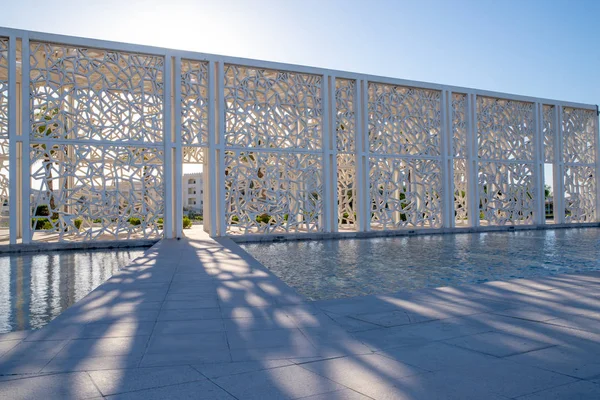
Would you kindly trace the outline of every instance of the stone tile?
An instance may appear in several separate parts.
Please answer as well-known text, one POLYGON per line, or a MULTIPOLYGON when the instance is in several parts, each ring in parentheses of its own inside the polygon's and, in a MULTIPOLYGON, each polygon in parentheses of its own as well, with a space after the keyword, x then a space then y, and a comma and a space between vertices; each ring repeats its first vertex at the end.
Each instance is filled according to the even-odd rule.
POLYGON ((353 318, 347 316, 330 313, 325 314, 332 319, 336 323, 342 327, 349 332, 357 332, 375 329, 380 328, 380 326, 353 318))
POLYGON ((63 358, 55 358, 42 367, 41 371, 45 373, 67 372, 80 371, 107 370, 115 369, 136 368, 140 363, 142 356, 140 355, 119 355, 117 356, 87 357, 63 358))
POLYGON ((194 333, 180 334, 154 335, 150 340, 147 351, 148 354, 173 353, 197 353, 205 351, 224 350, 228 350, 227 338, 224 332, 210 332, 206 333, 194 333))
POLYGON ((259 330, 282 329, 293 329, 297 327, 296 322, 289 316, 280 313, 273 316, 265 316, 245 318, 236 318, 224 319, 223 323, 227 331, 246 331, 259 330))
POLYGON ((0 382, 0 398, 13 400, 24 399, 79 399, 99 397, 102 396, 86 373, 72 373, 70 374, 64 374, 50 375, 0 382))
MULTIPOLYGON (((231 360, 236 362, 241 361, 256 361, 275 360, 301 358, 312 357, 321 357, 325 358, 324 354, 332 354, 327 352, 327 349, 321 350, 316 349, 312 344, 308 343, 292 347, 294 346, 286 346, 263 348, 231 349, 231 360)), ((340 352, 336 352, 334 356, 340 356, 340 352)))
POLYGON ((386 312, 358 314, 350 315, 350 317, 366 322, 377 325, 383 327, 390 327, 402 325, 406 325, 411 323, 411 319, 407 313, 403 311, 386 311, 386 312))
POLYGON ((236 399, 213 383, 206 379, 204 380, 157 388, 125 393, 106 397, 106 399, 113 400, 162 400, 166 399, 173 400, 187 400, 191 399, 204 400, 232 400, 236 399))
MULTIPOLYGON (((150 336, 132 336, 130 337, 104 338, 90 339, 74 339, 69 341, 56 355, 57 358, 81 358, 125 355, 130 356, 142 355, 144 352, 150 336)), ((42 343, 40 342, 32 342, 35 343, 42 343)))
POLYGON ((253 399, 261 399, 298 398, 337 391, 345 388, 340 385, 323 377, 304 369, 299 366, 289 366, 216 378, 214 382, 236 397, 250 400, 253 399))
POLYGON ((292 365, 295 364, 291 361, 287 360, 266 360, 262 361, 257 361, 235 362, 223 363, 203 364, 193 365, 193 367, 199 371, 205 376, 209 378, 217 378, 222 376, 226 376, 269 369, 292 365))
POLYGON ((366 400, 370 399, 370 398, 350 389, 345 389, 337 391, 314 395, 300 398, 303 400, 366 400))
POLYGON ((405 347, 387 350, 377 353, 385 356, 410 365, 416 366, 425 370, 431 371, 435 371, 454 368, 471 365, 476 365, 494 358, 490 356, 452 346, 441 342, 436 342, 428 344, 412 347, 405 347))
POLYGON ((600 375, 600 359, 597 358, 598 351, 589 351, 585 349, 564 346, 563 345, 525 353, 507 358, 509 360, 521 364, 531 366, 566 375, 587 379, 600 375))
POLYGON ((215 308, 219 307, 219 303, 217 299, 209 298, 210 299, 187 300, 181 301, 177 300, 168 300, 164 302, 162 309, 165 310, 183 310, 187 309, 210 308, 215 308))
POLYGON ((414 346, 429 343, 431 340, 414 334, 409 331, 404 330, 402 326, 401 327, 385 328, 359 332, 355 332, 353 335, 370 349, 376 351, 390 348, 406 346, 414 346))
POLYGON ((450 385, 464 386, 474 391, 483 391, 495 393, 510 398, 521 396, 576 381, 574 378, 512 362, 504 359, 498 359, 485 362, 433 373, 450 385))
POLYGON ((58 354, 68 342, 67 340, 60 340, 56 341, 48 341, 26 342, 24 341, 14 346, 8 351, 6 351, 0 360, 1 363, 6 360, 13 359, 29 360, 42 359, 46 359, 48 360, 58 354))
POLYGON ((5 341, 21 340, 25 339, 28 335, 32 333, 32 331, 13 331, 15 332, 1 333, 0 334, 0 342, 5 341))
POLYGON ((573 400, 577 399, 582 400, 591 400, 600 398, 600 385, 599 385, 585 381, 580 381, 544 390, 518 398, 521 400, 573 400))
POLYGON ((187 309, 183 310, 179 309, 169 310, 162 310, 158 316, 158 321, 188 320, 216 319, 221 319, 221 314, 219 308, 197 308, 195 309, 187 309))
POLYGON ((19 357, 11 358, 4 357, 0 359, 0 375, 25 374, 35 374, 41 372, 41 371, 51 359, 51 357, 41 358, 21 358, 19 357))
POLYGON ((166 366, 195 364, 202 363, 219 363, 231 361, 231 356, 229 350, 217 349, 218 350, 207 349, 207 350, 192 352, 177 352, 154 354, 145 354, 138 366, 143 367, 166 366))
POLYGON ((21 340, 8 340, 4 341, 0 341, 0 357, 7 352, 12 349, 18 344, 21 343, 21 340))
POLYGON ((104 396, 115 394, 147 389, 207 379, 196 370, 188 366, 147 368, 92 371, 89 374, 93 381, 104 396))
POLYGON ((548 324, 556 325, 560 326, 592 332, 596 333, 600 333, 600 319, 585 317, 587 316, 574 316, 570 316, 561 318, 551 319, 544 321, 548 324))
POLYGON ((197 333, 220 332, 225 331, 223 320, 219 319, 208 319, 206 320, 190 320, 168 321, 158 321, 154 328, 154 335, 159 336, 177 334, 197 333))
POLYGON ((543 342, 533 340, 510 334, 499 332, 489 332, 445 340, 444 342, 448 344, 463 348, 498 357, 506 357, 554 346, 555 344, 543 342))
POLYGON ((270 330, 244 331, 227 331, 227 337, 231 350, 238 349, 255 349, 275 347, 291 347, 310 346, 310 343, 300 330, 296 329, 274 329, 270 330))
POLYGON ((372 355, 354 356, 340 358, 303 364, 300 366, 315 373, 328 378, 358 392, 374 398, 383 398, 380 392, 387 392, 392 389, 392 393, 397 393, 393 388, 400 378, 418 374, 425 372, 424 370, 377 354, 372 355))

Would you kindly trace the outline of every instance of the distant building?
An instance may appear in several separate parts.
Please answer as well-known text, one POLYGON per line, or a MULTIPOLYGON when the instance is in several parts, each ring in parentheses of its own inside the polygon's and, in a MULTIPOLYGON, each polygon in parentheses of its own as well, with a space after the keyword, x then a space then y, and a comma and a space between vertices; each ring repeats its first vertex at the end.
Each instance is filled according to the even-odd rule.
POLYGON ((203 173, 191 173, 183 175, 182 186, 183 193, 182 194, 184 209, 191 210, 201 213, 203 212, 203 173))

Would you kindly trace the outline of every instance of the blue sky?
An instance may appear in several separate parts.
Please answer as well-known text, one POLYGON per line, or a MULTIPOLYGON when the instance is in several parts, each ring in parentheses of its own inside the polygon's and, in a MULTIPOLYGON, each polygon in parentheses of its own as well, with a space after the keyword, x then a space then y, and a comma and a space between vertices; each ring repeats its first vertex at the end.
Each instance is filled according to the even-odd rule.
POLYGON ((322 0, 182 1, 124 0, 78 1, 0 0, 4 3, 0 17, 1 26, 152 45, 346 70, 371 74, 471 87, 527 95, 596 104, 600 103, 600 55, 598 39, 600 35, 600 0, 557 1, 553 0, 487 0, 355 1, 322 0))

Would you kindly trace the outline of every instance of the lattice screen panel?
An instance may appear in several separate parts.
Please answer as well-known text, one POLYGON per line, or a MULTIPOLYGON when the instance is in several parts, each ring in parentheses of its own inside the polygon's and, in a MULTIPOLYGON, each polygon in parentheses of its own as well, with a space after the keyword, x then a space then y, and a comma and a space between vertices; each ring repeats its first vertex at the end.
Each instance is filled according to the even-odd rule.
POLYGON ((207 146, 208 140, 208 63, 204 62, 187 60, 182 60, 181 67, 181 126, 182 142, 184 146, 207 146))
POLYGON ((235 234, 293 232, 314 232, 321 231, 323 189, 322 178, 322 157, 318 155, 274 152, 243 152, 227 151, 225 158, 225 200, 227 231, 235 234))
POLYGON ((406 160, 395 158, 380 158, 370 157, 370 164, 371 220, 372 229, 398 229, 408 227, 440 227, 442 220, 442 190, 440 162, 436 160, 406 160))
POLYGON ((321 76, 244 67, 226 64, 224 93, 225 105, 225 144, 230 147, 317 150, 322 149, 322 119, 321 76))
POLYGON ((63 240, 107 240, 160 237, 159 219, 163 218, 164 208, 163 156, 162 149, 103 145, 67 144, 43 145, 34 143, 31 147, 32 179, 32 216, 31 225, 33 238, 37 240, 56 238, 63 240))
POLYGON ((9 204, 10 200, 9 187, 9 137, 8 126, 9 122, 8 117, 8 56, 8 40, 0 37, 0 241, 8 239, 9 231, 9 204))

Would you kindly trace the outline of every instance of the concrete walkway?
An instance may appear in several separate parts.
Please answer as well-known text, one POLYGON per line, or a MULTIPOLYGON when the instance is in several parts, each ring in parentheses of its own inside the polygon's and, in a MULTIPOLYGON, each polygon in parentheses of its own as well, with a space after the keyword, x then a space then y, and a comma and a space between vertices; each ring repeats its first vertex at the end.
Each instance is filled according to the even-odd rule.
POLYGON ((13 332, 0 336, 0 399, 74 399, 93 398, 124 399, 453 399, 600 399, 600 273, 569 275, 375 296, 316 302, 307 302, 228 239, 213 240, 201 233, 187 239, 162 241, 38 332, 13 332))

